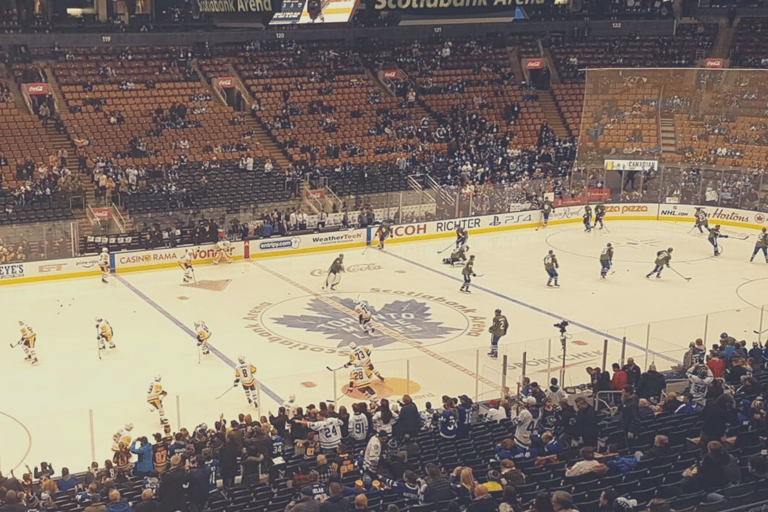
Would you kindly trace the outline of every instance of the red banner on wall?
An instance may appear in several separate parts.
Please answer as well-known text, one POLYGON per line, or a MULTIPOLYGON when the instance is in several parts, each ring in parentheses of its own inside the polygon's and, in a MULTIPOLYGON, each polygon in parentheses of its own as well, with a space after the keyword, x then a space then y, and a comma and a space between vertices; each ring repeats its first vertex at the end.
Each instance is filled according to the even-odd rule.
POLYGON ((233 88, 234 86, 234 79, 231 77, 222 77, 218 78, 218 83, 220 87, 224 89, 229 88, 233 88))
POLYGON ((705 66, 708 68, 713 68, 718 69, 723 68, 724 63, 723 59, 717 58, 707 58, 705 62, 705 66))
POLYGON ((543 59, 537 58, 533 58, 535 59, 527 59, 526 64, 526 68, 529 69, 542 69, 544 66, 543 59))
POLYGON ((398 78, 398 71, 396 70, 384 70, 384 77, 388 79, 394 79, 398 78))
POLYGON ((590 189, 587 189, 587 197, 589 201, 598 200, 604 200, 610 198, 611 194, 611 190, 603 188, 594 188, 590 189))
POLYGON ((26 89, 29 95, 44 95, 48 93, 48 85, 45 83, 33 83, 29 84, 25 84, 26 89))
POLYGON ((102 221, 111 220, 111 208, 93 208, 93 212, 96 218, 102 221))

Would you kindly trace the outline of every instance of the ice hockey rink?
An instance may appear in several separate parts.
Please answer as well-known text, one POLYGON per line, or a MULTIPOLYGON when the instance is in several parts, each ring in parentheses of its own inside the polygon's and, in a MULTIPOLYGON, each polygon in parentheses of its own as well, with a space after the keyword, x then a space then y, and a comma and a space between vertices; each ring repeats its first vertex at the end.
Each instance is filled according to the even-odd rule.
POLYGON ((144 400, 153 376, 162 373, 166 414, 173 429, 213 423, 222 414, 229 420, 242 411, 257 415, 274 412, 294 395, 298 406, 328 400, 347 405, 361 398, 347 394, 348 371, 328 371, 344 365, 349 341, 371 346, 375 367, 387 380, 374 384, 380 396, 412 395, 420 408, 430 399, 436 406, 444 394, 486 399, 501 396, 502 362, 487 357, 493 311, 499 307, 510 321, 510 330, 502 340, 500 355, 508 357, 506 384, 515 392, 525 352, 528 376, 543 385, 564 368, 566 386, 586 382, 586 366, 600 366, 605 345, 608 364, 621 358, 622 337, 627 339, 625 357, 633 357, 642 368, 654 361, 661 371, 679 363, 689 342, 701 336, 711 346, 722 332, 752 342, 761 328, 761 306, 768 303, 768 267, 761 255, 749 264, 756 231, 725 229, 726 235, 749 236, 748 240, 722 239, 723 254, 716 258, 705 236, 691 229, 692 223, 618 221, 605 223, 608 229, 585 233, 580 223, 471 236, 468 243, 477 261, 470 295, 459 292, 462 270, 441 263, 451 239, 411 243, 389 243, 383 252, 371 247, 344 251, 346 271, 335 291, 321 288, 335 252, 322 252, 287 258, 270 258, 196 267, 197 286, 183 285, 180 269, 113 274, 106 285, 98 277, 0 287, 2 355, 0 361, 0 472, 46 461, 73 471, 84 471, 90 462, 111 459, 112 435, 126 423, 134 423, 134 438, 162 431, 157 417, 144 400), (249 408, 241 388, 231 389, 234 379, 233 363, 241 355, 256 366, 260 389, 260 408, 249 408), (37 333, 38 366, 24 362, 21 349, 7 346, 19 340, 18 321, 25 320, 37 333), (117 348, 97 353, 94 317, 104 316, 113 326, 117 348), (376 334, 367 337, 359 328, 353 312, 355 299, 367 300, 373 309, 376 334), (657 250, 674 247, 672 266, 690 281, 665 268, 661 279, 646 279, 657 250), (213 333, 211 354, 200 357, 192 331, 195 320, 204 320, 213 333), (542 259, 553 248, 560 262, 560 288, 547 288, 542 259), (600 280, 598 255, 608 241, 615 247, 614 272, 600 280), (554 322, 569 320, 565 362, 554 322))

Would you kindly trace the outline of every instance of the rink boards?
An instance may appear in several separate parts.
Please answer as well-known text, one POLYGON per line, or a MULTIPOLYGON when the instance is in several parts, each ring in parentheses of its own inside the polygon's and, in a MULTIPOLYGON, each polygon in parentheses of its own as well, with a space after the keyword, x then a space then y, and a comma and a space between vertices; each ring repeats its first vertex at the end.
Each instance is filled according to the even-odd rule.
MULTIPOLYGON (((375 238, 377 225, 362 229, 235 242, 230 245, 230 256, 235 260, 281 257, 325 251, 341 251, 364 247, 375 238)), ((399 225, 394 226, 387 244, 454 237, 457 226, 465 226, 470 236, 508 230, 541 227, 544 214, 537 210, 399 225)), ((100 274, 97 255, 65 259, 5 264, 0 265, 0 285, 17 284, 50 280, 95 276, 100 274)), ((188 248, 194 253, 193 265, 213 264, 214 249, 212 244, 200 246, 117 253, 110 254, 112 272, 120 273, 171 268, 179 265, 178 261, 188 248)), ((696 206, 672 204, 621 204, 606 204, 605 222, 609 222, 613 219, 645 221, 666 221, 692 223, 696 206)), ((755 211, 703 206, 711 224, 751 229, 760 229, 768 224, 766 214, 755 211)), ((550 215, 549 225, 557 225, 582 222, 584 206, 566 206, 556 208, 550 215)))

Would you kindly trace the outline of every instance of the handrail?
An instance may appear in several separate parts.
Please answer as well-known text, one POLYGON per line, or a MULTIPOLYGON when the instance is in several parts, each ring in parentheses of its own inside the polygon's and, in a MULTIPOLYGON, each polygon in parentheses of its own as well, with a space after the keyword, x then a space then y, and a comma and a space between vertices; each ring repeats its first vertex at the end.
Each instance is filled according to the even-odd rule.
POLYGON ((91 205, 87 203, 86 208, 86 216, 89 221, 91 225, 95 225, 98 221, 98 219, 91 205))
POLYGON ((125 220, 118 208, 113 201, 111 205, 112 216, 121 232, 125 234, 125 220))

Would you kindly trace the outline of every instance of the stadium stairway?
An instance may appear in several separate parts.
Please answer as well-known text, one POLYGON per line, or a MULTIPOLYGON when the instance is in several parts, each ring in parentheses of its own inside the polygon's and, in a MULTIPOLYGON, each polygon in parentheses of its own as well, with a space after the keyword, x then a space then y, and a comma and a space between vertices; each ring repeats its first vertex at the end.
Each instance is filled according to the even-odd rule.
POLYGON ((723 24, 718 28, 718 33, 710 57, 715 58, 728 59, 734 35, 735 28, 727 28, 727 25, 723 24))
POLYGON ((520 81, 524 76, 522 67, 520 63, 519 53, 517 47, 511 47, 507 46, 506 49, 509 56, 509 60, 513 70, 515 78, 515 83, 520 83, 520 81))
POLYGON ((673 118, 662 118, 660 121, 660 139, 663 153, 674 153, 676 149, 675 123, 673 118))
POLYGON ((252 116, 246 116, 247 127, 255 133, 254 138, 264 149, 269 156, 282 170, 288 169, 290 162, 285 153, 280 149, 276 143, 271 137, 265 128, 252 116))
POLYGON ((540 91, 539 98, 539 104, 547 121, 548 125, 552 128, 557 137, 562 138, 566 138, 572 135, 566 127, 565 120, 562 114, 555 103, 554 96, 551 89, 546 91, 540 91))

